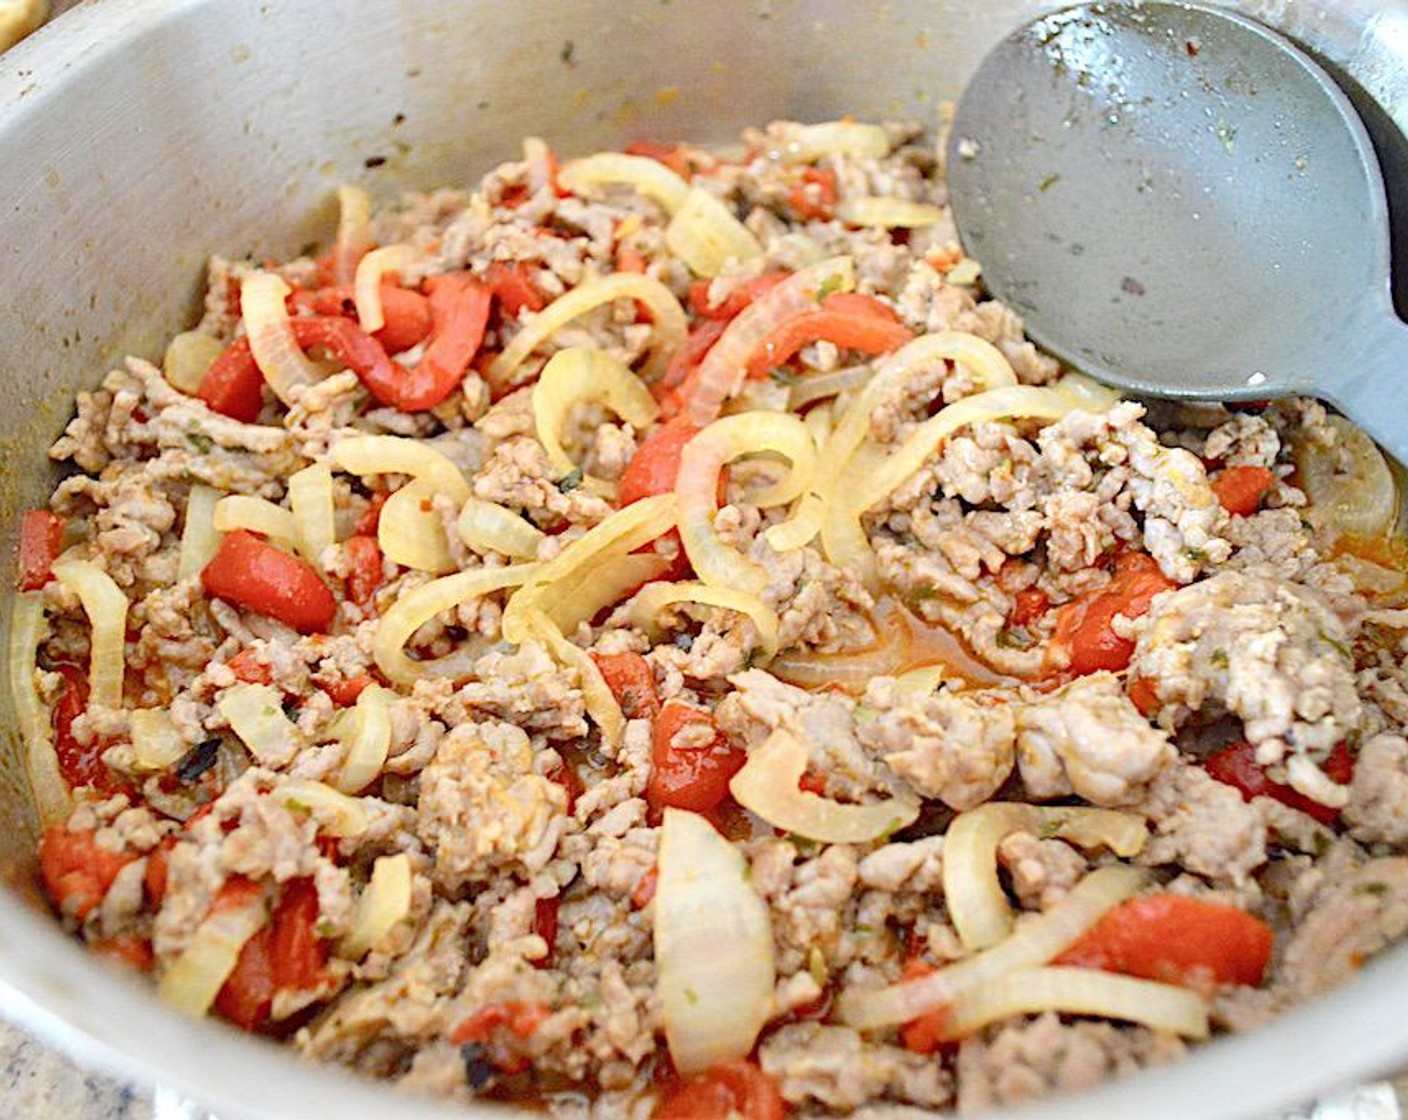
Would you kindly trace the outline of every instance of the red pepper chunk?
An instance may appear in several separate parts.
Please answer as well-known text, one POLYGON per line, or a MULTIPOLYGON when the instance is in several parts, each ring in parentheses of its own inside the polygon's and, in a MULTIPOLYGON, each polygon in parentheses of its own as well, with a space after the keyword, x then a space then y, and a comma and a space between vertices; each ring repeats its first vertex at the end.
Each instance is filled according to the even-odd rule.
POLYGON ((1147 613, 1153 598, 1159 593, 1179 586, 1164 576, 1153 558, 1142 551, 1120 555, 1113 580, 1102 588, 1060 607, 1052 643, 1054 647, 1069 650, 1070 656, 1069 671, 1078 676, 1102 670, 1118 671, 1128 667, 1135 643, 1115 633, 1113 622, 1116 615, 1133 619, 1147 613))
POLYGON ((770 272, 739 283, 732 288, 724 299, 716 305, 711 305, 708 295, 713 281, 706 279, 695 280, 691 283, 689 291, 690 306, 696 315, 707 319, 729 321, 735 317, 748 306, 788 277, 789 272, 770 272))
MULTIPOLYGON (((1248 803, 1256 796, 1266 796, 1308 815, 1327 827, 1338 819, 1339 810, 1315 801, 1289 786, 1270 779, 1261 765, 1256 762, 1255 749, 1249 742, 1239 742, 1208 756, 1204 761, 1204 768, 1214 778, 1237 789, 1248 803)), ((1322 767, 1325 774, 1339 784, 1348 784, 1353 777, 1354 757, 1344 743, 1338 743, 1332 750, 1322 767)))
POLYGON ((627 719, 654 719, 660 710, 653 673, 644 658, 639 653, 625 652, 618 654, 592 654, 593 659, 627 719))
POLYGON ((830 220, 838 195, 836 176, 833 171, 809 167, 802 171, 800 180, 789 193, 788 204, 797 218, 804 221, 813 219, 830 220))
POLYGON ((100 904, 120 871, 137 857, 128 853, 114 852, 98 844, 94 830, 70 831, 63 825, 54 825, 45 830, 39 845, 39 867, 42 884, 50 899, 63 911, 81 921, 100 904))
POLYGON ((648 497, 672 492, 675 487, 684 446, 699 432, 698 427, 684 419, 677 419, 656 429, 636 451, 621 478, 618 491, 618 504, 622 508, 648 497))
POLYGON ((1257 511, 1261 502, 1275 481, 1273 473, 1266 468, 1253 466, 1232 466, 1225 469, 1211 482, 1211 486, 1220 503, 1230 515, 1249 516, 1257 511))
POLYGON ((441 403, 462 383, 483 340, 492 301, 491 290, 466 271, 430 277, 426 282, 433 325, 430 340, 420 361, 412 371, 398 368, 399 378, 388 402, 403 411, 424 411, 441 403))
POLYGON ((624 150, 627 154, 647 157, 661 163, 675 172, 687 181, 692 178, 693 172, 686 150, 680 146, 650 141, 634 141, 626 145, 624 150))
POLYGON ((728 794, 728 783, 746 761, 746 753, 730 744, 708 713, 680 702, 672 701, 664 705, 655 721, 652 743, 653 767, 645 795, 652 813, 659 814, 666 806, 704 813, 715 808, 728 794))
POLYGON ((208 594, 279 621, 304 634, 326 632, 336 615, 336 601, 313 569, 301 560, 270 545, 245 529, 226 534, 216 554, 201 573, 202 584, 208 594))
POLYGON ((784 1120, 787 1108, 776 1083, 752 1061, 741 1059, 715 1065, 697 1076, 682 1082, 670 1093, 653 1114, 653 1120, 721 1120, 726 1117, 739 1117, 743 1120, 784 1120))
POLYGON ((487 266, 485 281, 493 297, 498 300, 506 314, 517 317, 524 309, 537 312, 546 306, 547 298, 534 280, 530 267, 523 261, 511 262, 494 261, 487 266))
MULTIPOLYGON (((286 885, 268 923, 243 946, 234 969, 217 995, 214 1008, 229 1021, 250 1032, 268 1028, 273 998, 278 991, 307 991, 322 984, 329 953, 328 943, 317 935, 316 926, 319 913, 317 890, 311 878, 293 879, 286 885)), ((215 903, 216 907, 247 904, 260 889, 249 880, 238 879, 228 882, 215 903)))
POLYGON ((346 581, 347 597, 356 605, 365 606, 370 602, 383 581, 383 557, 376 537, 359 533, 352 536, 345 542, 350 568, 346 581))
POLYGON ((1039 588, 1028 588, 1016 593, 1014 600, 1014 605, 1007 621, 1010 626, 1017 627, 1027 626, 1045 614, 1050 606, 1049 596, 1039 588))
POLYGON ((1172 894, 1157 894, 1128 900, 1112 910, 1057 959, 1058 964, 1102 969, 1205 991, 1218 985, 1260 985, 1268 966, 1275 938, 1267 923, 1230 905, 1172 894))
MULTIPOLYGON (((947 1011, 942 1008, 920 1016, 900 1026, 901 1043, 912 1053, 928 1055, 952 1048, 955 1044, 947 1032, 947 1011)), ((911 958, 904 966, 902 978, 907 981, 921 978, 935 971, 930 965, 918 958, 911 958)))
POLYGON ((661 407, 661 417, 673 423, 685 406, 698 379, 700 366, 709 351, 726 330, 727 323, 721 320, 711 319, 694 329, 672 356, 663 376, 651 389, 661 407))
MULTIPOLYGON (((427 298, 418 292, 384 281, 379 287, 385 325, 370 335, 390 354, 398 354, 420 343, 430 334, 432 323, 427 298)), ((356 317, 355 292, 351 286, 334 286, 308 291, 296 291, 291 298, 294 306, 322 316, 356 317)))
POLYGON ((497 1028, 504 1027, 519 1038, 529 1038, 550 1015, 549 1008, 543 1003, 513 1000, 486 1005, 473 1012, 450 1033, 450 1041, 456 1045, 486 1041, 497 1028))
POLYGON ((753 353, 747 362, 747 376, 754 379, 765 377, 770 370, 784 364, 804 346, 820 340, 830 341, 839 347, 874 355, 889 352, 911 341, 914 335, 885 304, 871 297, 854 293, 835 293, 826 297, 817 308, 806 310, 783 320, 753 353))
POLYGON ((21 522, 18 547, 19 567, 19 591, 35 591, 45 586, 52 577, 52 566, 61 552, 64 529, 64 521, 47 509, 31 509, 24 512, 21 522))

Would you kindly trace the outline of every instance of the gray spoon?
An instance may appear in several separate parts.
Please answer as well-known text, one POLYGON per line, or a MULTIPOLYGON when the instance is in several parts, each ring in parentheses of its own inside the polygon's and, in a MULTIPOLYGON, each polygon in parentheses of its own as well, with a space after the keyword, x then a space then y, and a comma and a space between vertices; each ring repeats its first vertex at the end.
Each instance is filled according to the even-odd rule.
POLYGON ((1321 68, 1287 40, 1248 18, 1192 3, 1084 4, 1031 22, 1009 36, 986 57, 958 104, 947 150, 952 209, 967 253, 981 262, 988 289, 1023 315, 1030 335, 1047 350, 1102 381, 1148 396, 1240 400, 1306 394, 1330 401, 1402 462, 1408 462, 1408 327, 1395 315, 1390 296, 1388 214, 1379 166, 1365 129, 1345 95, 1321 68))

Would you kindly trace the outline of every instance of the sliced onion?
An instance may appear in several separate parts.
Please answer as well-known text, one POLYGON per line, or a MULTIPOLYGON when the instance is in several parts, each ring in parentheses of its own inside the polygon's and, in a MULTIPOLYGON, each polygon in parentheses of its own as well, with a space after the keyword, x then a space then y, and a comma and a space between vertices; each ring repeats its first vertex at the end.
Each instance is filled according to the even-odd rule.
POLYGON ((864 158, 880 159, 890 154, 891 148, 889 136, 882 126, 846 121, 831 121, 799 128, 780 149, 768 153, 771 157, 790 164, 809 163, 828 155, 847 155, 864 158))
POLYGON ((501 628, 504 640, 519 644, 531 636, 524 613, 557 595, 559 587, 572 587, 606 557, 625 555, 655 540, 675 527, 677 522, 676 504, 674 494, 664 494, 640 500, 612 514, 564 549, 550 561, 538 566, 530 581, 511 597, 505 608, 501 628))
POLYGON ((809 544, 819 535, 824 517, 825 503, 818 494, 809 493, 802 496, 793 512, 786 520, 770 526, 762 534, 769 546, 779 553, 796 550, 809 544))
POLYGON ((687 1077, 719 1063, 746 1057, 771 1013, 775 966, 769 908, 751 884, 748 863, 738 848, 718 834, 705 818, 690 812, 669 808, 664 810, 654 908, 654 945, 662 1019, 673 1065, 687 1077))
POLYGON ((336 544, 335 504, 331 471, 326 464, 314 464, 293 474, 288 481, 288 497, 300 553, 319 571, 325 571, 322 558, 326 550, 336 544))
POLYGON ((527 173, 529 190, 534 195, 553 184, 555 157, 547 144, 542 138, 529 136, 523 140, 523 150, 527 173))
POLYGON ((456 528, 458 536, 465 546, 478 553, 495 552, 517 559, 533 559, 546 535, 521 515, 501 505, 471 497, 465 501, 458 518, 456 528))
POLYGON ((682 260, 695 275, 712 278, 720 274, 729 262, 750 260, 762 256, 763 248, 754 236, 722 201, 703 189, 696 187, 690 189, 685 201, 666 227, 665 242, 670 251, 682 260))
POLYGON ((684 310, 672 292, 657 280, 643 274, 619 272, 608 276, 585 282, 547 306, 527 323, 488 368, 489 381, 501 385, 509 385, 520 367, 539 345, 546 341, 562 327, 586 312, 621 299, 640 300, 651 311, 656 337, 640 374, 649 382, 663 374, 669 359, 687 337, 688 323, 684 310))
POLYGON ((157 989, 159 998, 169 1006, 188 1015, 200 1017, 206 1014, 235 967, 243 947, 267 922, 267 913, 262 899, 256 899, 244 905, 215 910, 197 928, 183 951, 161 977, 157 989))
POLYGON ((1086 411, 1097 412, 1107 412, 1122 400, 1118 391, 1082 374, 1071 372, 1061 377, 1054 387, 1059 391, 1072 398, 1077 407, 1086 411))
POLYGON ((353 283, 357 264, 372 244, 371 227, 371 197, 364 189, 351 185, 338 186, 339 219, 333 251, 334 279, 337 284, 353 283))
POLYGON ((89 706, 113 709, 121 708, 124 678, 126 625, 129 602, 126 595, 103 569, 86 560, 64 559, 53 563, 52 573, 61 584, 79 598, 90 623, 89 706))
POLYGON ((168 344, 163 357, 163 374, 170 385, 186 394, 195 394, 211 363, 223 352, 225 346, 217 339, 200 331, 186 331, 175 335, 168 344))
POLYGON ((369 814, 359 798, 353 797, 321 782, 297 778, 290 778, 283 781, 270 792, 271 798, 288 808, 303 812, 313 818, 320 833, 337 838, 355 837, 365 832, 370 822, 369 814))
POLYGON ((876 612, 874 621, 875 643, 857 652, 823 655, 786 652, 771 663, 768 670, 782 681, 806 688, 839 687, 856 695, 863 693, 873 678, 896 675, 911 660, 912 641, 909 629, 898 622, 892 600, 884 600, 876 612))
POLYGON ((853 258, 841 255, 801 269, 762 295, 733 319, 698 367, 696 386, 687 404, 690 420, 702 427, 716 418, 725 402, 736 395, 745 383, 748 363, 754 353, 785 320, 800 312, 813 308, 828 294, 852 290, 855 285, 855 266, 853 258))
POLYGON ((338 717, 334 724, 334 732, 344 749, 343 762, 334 780, 337 790, 347 794, 358 793, 372 782, 380 773, 388 755, 391 735, 390 705, 396 694, 385 688, 372 684, 363 689, 352 708, 338 717))
MULTIPOLYGON (((875 368, 869 364, 860 364, 826 372, 810 373, 800 379, 790 389, 788 407, 794 411, 799 411, 810 403, 863 387, 875 374, 875 368)), ((819 410, 812 410, 808 418, 819 410)))
POLYGON ((45 827, 65 821, 71 810, 71 797, 58 765, 49 710, 40 697, 36 681, 38 649, 45 629, 43 592, 20 592, 13 597, 8 640, 7 658, 11 695, 24 748, 24 764, 33 803, 41 826, 45 827))
POLYGON ((871 804, 844 804, 799 788, 810 757, 806 746, 793 732, 779 727, 759 747, 750 750, 746 763, 730 781, 729 790, 739 803, 776 828, 822 843, 865 843, 885 837, 913 823, 921 811, 918 799, 902 794, 871 804))
POLYGON ((281 692, 270 684, 239 683, 224 690, 216 704, 217 709, 254 758, 262 765, 277 769, 287 765, 306 744, 303 734, 282 709, 283 697, 281 692))
POLYGON ((599 612, 623 599, 631 592, 656 579, 671 567, 671 562, 657 552, 647 552, 605 557, 573 579, 559 580, 554 584, 552 594, 542 598, 542 609, 564 634, 573 633, 582 622, 590 622, 599 612))
POLYGON ((412 270, 423 268, 427 264, 425 254, 411 245, 402 243, 370 250, 358 263, 355 274, 354 299, 359 325, 364 332, 371 333, 381 330, 385 323, 381 291, 382 278, 388 273, 404 274, 412 270))
POLYGON ((926 697, 934 694, 949 674, 947 668, 941 664, 922 668, 912 669, 899 674, 895 677, 894 689, 897 696, 909 696, 926 697))
POLYGON ((758 634, 759 646, 753 664, 764 664, 775 656, 778 646, 778 615, 755 595, 732 588, 716 586, 694 581, 650 583, 636 595, 631 604, 630 619, 632 625, 656 636, 652 640, 657 640, 661 632, 658 622, 658 615, 668 607, 682 603, 690 603, 729 610, 744 615, 751 620, 758 634))
POLYGON ((835 217, 846 224, 859 227, 888 229, 901 228, 922 228, 936 225, 946 220, 947 214, 945 208, 931 204, 886 197, 858 197, 838 201, 832 209, 835 217))
POLYGON ((218 551, 221 535, 214 525, 214 510, 221 497, 220 492, 209 486, 196 484, 191 487, 187 500, 178 561, 178 578, 183 580, 199 575, 218 551))
POLYGON ((955 817, 945 836, 943 870, 945 900, 951 919, 965 949, 972 951, 997 944, 1010 934, 1013 920, 1010 906, 997 874, 997 847, 1006 836, 1019 831, 1030 832, 1044 838, 1056 836, 1085 847, 1106 847, 1124 859, 1141 851, 1147 839, 1147 826, 1142 816, 1096 808, 1036 806, 1017 802, 990 802, 955 817))
POLYGON ((358 899, 351 930, 339 946, 339 954, 349 960, 359 960, 411 913, 413 881, 409 855, 403 852, 395 855, 378 857, 374 862, 369 882, 358 899))
POLYGON ((384 555, 394 562, 415 570, 440 574, 454 571, 458 566, 447 542, 444 521, 432 505, 437 489, 436 483, 426 478, 415 478, 392 494, 382 506, 378 523, 378 543, 384 555))
POLYGON ((525 613, 525 621, 533 637, 544 643, 561 664, 577 670, 585 708, 599 728, 603 742, 609 750, 619 743, 625 727, 625 717, 619 704, 592 657, 584 650, 567 640, 555 623, 542 611, 531 606, 525 613))
POLYGON ((420 627, 437 615, 488 593, 517 585, 532 577, 538 569, 538 565, 517 565, 500 568, 481 568, 442 577, 399 596, 377 625, 373 641, 373 657, 385 678, 395 684, 411 685, 417 680, 439 678, 464 679, 472 674, 474 658, 462 650, 434 660, 414 661, 405 652, 406 644, 420 627))
POLYGON ((944 1019, 946 1037, 955 1039, 969 1036, 987 1025, 1018 1015, 1052 1012, 1097 1016, 1135 1023, 1198 1040, 1209 1037, 1208 1003, 1194 992, 1178 986, 1092 969, 1068 967, 1049 967, 1018 970, 979 984, 957 995, 944 1019))
POLYGON ((191 749, 179 732, 169 712, 165 709, 138 709, 130 713, 132 758, 138 768, 150 771, 161 771, 177 764, 191 749))
POLYGON ((1368 436, 1342 417, 1332 416, 1326 421, 1337 433, 1335 447, 1325 447, 1308 441, 1299 447, 1296 455, 1300 484, 1312 506, 1326 515, 1332 528, 1344 533, 1370 537, 1386 535, 1392 528, 1398 513, 1399 501, 1393 475, 1383 454, 1368 436))
POLYGON ((683 206, 690 191, 689 185, 684 178, 654 158, 612 152, 596 154, 562 164, 558 177, 560 184, 572 193, 590 197, 593 193, 592 188, 601 185, 626 185, 653 200, 668 214, 672 215, 683 206))
MULTIPOLYGON (((538 440, 543 446, 550 462, 563 476, 578 468, 563 448, 563 437, 574 407, 592 402, 606 407, 637 430, 648 426, 659 415, 659 406, 645 385, 624 363, 602 351, 585 347, 570 347, 558 352, 548 361, 532 391, 532 402, 538 440)), ((616 484, 585 474, 581 482, 590 492, 611 498, 615 496, 616 484)))
POLYGON ((1137 892, 1147 878, 1141 870, 1123 866, 1107 866, 1091 872, 1051 909, 1027 921, 1013 935, 997 945, 927 975, 879 989, 848 988, 839 995, 835 1012, 841 1022, 860 1029, 876 1029, 905 1023, 950 1005, 956 996, 978 984, 1020 969, 1045 964, 1066 950, 1110 910, 1137 892))
POLYGON ((219 533, 226 533, 242 529, 265 536, 288 551, 296 551, 299 541, 298 529, 292 512, 266 499, 247 495, 228 495, 217 500, 213 512, 213 526, 219 533))
POLYGON ((720 418, 684 445, 676 484, 681 538, 692 565, 702 580, 714 586, 739 589, 757 596, 769 582, 765 568, 721 542, 714 528, 721 470, 730 462, 747 454, 780 454, 791 462, 789 472, 777 483, 751 496, 751 505, 768 506, 792 501, 808 489, 815 471, 816 453, 809 430, 799 418, 787 413, 749 412, 720 418))
POLYGON ((255 271, 245 278, 240 289, 241 310, 252 354, 262 375, 280 401, 287 405, 292 402, 292 389, 314 384, 323 378, 325 372, 302 352, 292 330, 285 301, 290 293, 290 288, 281 277, 271 272, 255 271))
POLYGON ((470 498, 470 487, 462 472, 449 458, 419 440, 395 436, 362 436, 341 440, 332 449, 333 464, 340 469, 359 476, 378 474, 404 474, 434 483, 436 492, 445 493, 458 503, 470 498))

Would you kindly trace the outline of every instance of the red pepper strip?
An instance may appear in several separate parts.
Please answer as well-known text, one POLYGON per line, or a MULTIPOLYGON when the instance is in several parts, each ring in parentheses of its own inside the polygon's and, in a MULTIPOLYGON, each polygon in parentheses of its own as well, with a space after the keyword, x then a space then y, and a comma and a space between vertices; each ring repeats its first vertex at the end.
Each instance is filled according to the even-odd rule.
MULTIPOLYGON (((398 379, 388 402, 403 411, 423 411, 441 403, 461 384, 484 337, 492 301, 491 290, 467 272, 430 277, 426 282, 433 324, 431 338, 420 361, 412 371, 398 369, 398 379)), ((368 382, 368 387, 380 398, 375 388, 368 382)))
POLYGON ((740 1059, 718 1064, 677 1086, 655 1112, 653 1120, 712 1120, 737 1117, 743 1120, 784 1120, 788 1109, 774 1080, 751 1061, 740 1059))
POLYGON ((272 668, 265 655, 255 649, 245 649, 228 660, 227 664, 238 680, 246 683, 269 684, 272 680, 272 668))
POLYGON ((574 766, 567 762, 546 771, 544 776, 550 781, 562 787, 567 797, 566 811, 569 816, 574 812, 577 800, 585 791, 585 785, 574 766))
POLYGON ((119 787, 111 771, 102 760, 101 755, 110 743, 97 739, 87 745, 79 743, 72 731, 73 721, 86 710, 89 686, 87 673, 75 665, 64 663, 53 667, 63 677, 64 685, 52 714, 55 748, 60 774, 71 788, 90 786, 106 794, 116 793, 119 787))
POLYGON ((768 272, 733 287, 723 301, 716 305, 711 305, 708 295, 713 281, 706 279, 699 279, 692 282, 689 291, 690 306, 696 315, 707 319, 728 321, 735 317, 748 306, 789 276, 788 272, 768 272))
POLYGON ((46 892, 56 905, 80 921, 101 903, 119 872, 137 857, 131 854, 114 852, 98 844, 94 830, 70 831, 63 825, 54 825, 45 830, 39 846, 39 861, 41 881, 46 892))
POLYGON ((1024 627, 1035 621, 1047 612, 1050 605, 1049 596, 1043 591, 1037 588, 1027 588, 1016 594, 1013 608, 1007 620, 1009 626, 1024 627))
MULTIPOLYGON (((397 354, 409 349, 424 340, 430 332, 432 324, 428 300, 418 292, 384 282, 379 286, 385 325, 372 335, 389 354, 397 354)), ((322 316, 337 316, 356 320, 355 291, 350 285, 295 292, 290 299, 294 305, 322 316)))
POLYGON ((652 771, 646 791, 647 802, 655 814, 669 806, 704 813, 716 807, 728 794, 728 783, 746 761, 746 752, 731 745, 707 712, 676 701, 664 705, 655 721, 652 740, 652 771))
MULTIPOLYGON (((1255 758, 1255 749, 1249 742, 1239 742, 1206 757, 1203 768, 1214 778, 1237 789, 1248 803, 1256 796, 1266 796, 1310 816, 1325 826, 1333 825, 1339 816, 1339 810, 1315 801, 1289 786, 1270 779, 1255 758)), ((1323 772, 1336 783, 1343 785, 1352 781, 1355 763, 1354 757, 1344 743, 1338 743, 1332 750, 1322 767, 1323 772)))
POLYGON ((247 338, 241 338, 230 344, 212 363, 203 376, 195 395, 213 411, 245 423, 252 423, 257 419, 263 404, 264 380, 253 357, 247 338))
POLYGON ((202 572, 201 579, 207 593, 241 607, 278 620, 302 633, 326 632, 336 614, 336 603, 331 593, 312 568, 301 560, 270 545, 246 530, 237 530, 225 535, 216 554, 202 572))
POLYGON ((552 966, 559 925, 560 897, 538 898, 535 903, 534 932, 544 940, 547 946, 547 955, 534 963, 537 968, 546 968, 552 966))
MULTIPOLYGON (((289 881, 267 925, 246 942, 231 974, 216 997, 215 1008, 222 1016, 249 1032, 268 1027, 273 998, 278 991, 306 991, 321 984, 329 952, 327 942, 316 935, 319 910, 316 888, 310 878, 289 881)), ((223 891, 216 905, 241 904, 250 896, 242 886, 237 903, 223 891)), ((249 883, 246 879, 231 883, 249 883)))
POLYGON ((700 430, 686 419, 679 418, 656 429, 639 447, 623 473, 618 490, 618 503, 621 509, 641 499, 671 492, 675 486, 684 447, 700 430))
MULTIPOLYGON (((900 1039, 905 1048, 914 1053, 927 1055, 955 1048, 957 1043, 948 1037, 946 1026, 948 1014, 944 1007, 920 1016, 900 1026, 900 1039)), ((936 970, 919 958, 911 958, 904 966, 902 977, 906 981, 920 978, 936 970)))
POLYGON ((506 313, 516 317, 524 310, 539 311, 547 304, 547 298, 535 282, 530 267, 524 262, 510 262, 493 261, 487 268, 485 282, 506 313))
POLYGON ((652 719, 657 716, 660 707, 653 674, 648 664, 640 654, 631 651, 617 654, 592 654, 593 659, 627 719, 652 719))
POLYGON ((31 509, 24 512, 21 522, 18 548, 19 564, 19 591, 32 591, 41 589, 52 577, 52 566, 61 552, 65 521, 47 509, 31 509))
POLYGON ((1212 481, 1211 486, 1220 503, 1230 515, 1249 516, 1257 512, 1261 502, 1275 481, 1273 473, 1266 468, 1253 466, 1232 466, 1223 470, 1212 481))
POLYGON ((1226 904, 1172 894, 1156 894, 1128 900, 1112 910, 1057 959, 1058 964, 1101 969, 1201 990, 1228 984, 1257 986, 1263 981, 1274 943, 1273 931, 1262 920, 1226 904))
POLYGON ((887 306, 870 297, 853 293, 834 293, 823 300, 819 308, 804 311, 785 319, 748 359, 747 377, 756 379, 766 376, 770 370, 784 364, 804 346, 819 340, 829 341, 842 348, 858 350, 871 355, 886 353, 911 341, 914 335, 887 306))
POLYGON ((658 866, 653 866, 643 875, 630 896, 631 903, 634 909, 638 910, 643 909, 652 901, 658 886, 658 866))
POLYGON ((339 707, 352 707, 365 689, 375 683, 374 678, 366 674, 361 674, 350 678, 344 677, 333 680, 316 682, 321 690, 339 707))
POLYGON ((376 536, 354 534, 345 542, 350 568, 346 581, 347 597, 357 605, 364 606, 370 602, 383 581, 383 558, 376 536))
POLYGON ((132 935, 117 935, 119 936, 88 942, 88 948, 96 956, 105 960, 118 962, 142 972, 150 972, 154 966, 154 954, 150 940, 132 935))
POLYGON ((681 412, 692 393, 700 364, 728 326, 724 320, 708 320, 692 331, 685 341, 672 356, 664 374, 650 389, 661 406, 661 417, 670 421, 681 412))
POLYGON ((450 1033, 450 1041, 456 1045, 486 1040, 498 1027, 506 1027, 513 1034, 521 1038, 529 1038, 550 1015, 550 1009, 543 1003, 513 1000, 485 1005, 469 1015, 450 1033))
POLYGON ((1104 669, 1118 671, 1128 667, 1135 643, 1116 634, 1113 628, 1114 616, 1137 618, 1146 613, 1155 595, 1179 585, 1164 576, 1152 557, 1143 552, 1128 552, 1118 557, 1114 579, 1103 588, 1065 604, 1059 611, 1051 646, 1070 650, 1069 671, 1078 676, 1104 669))
POLYGON ((624 150, 626 154, 642 156, 653 159, 671 169, 687 181, 692 180, 693 172, 686 150, 679 146, 649 141, 635 141, 626 145, 624 150))
POLYGON ((803 170, 799 181, 789 194, 788 203, 798 220, 830 220, 838 196, 836 176, 833 171, 809 167, 803 170))

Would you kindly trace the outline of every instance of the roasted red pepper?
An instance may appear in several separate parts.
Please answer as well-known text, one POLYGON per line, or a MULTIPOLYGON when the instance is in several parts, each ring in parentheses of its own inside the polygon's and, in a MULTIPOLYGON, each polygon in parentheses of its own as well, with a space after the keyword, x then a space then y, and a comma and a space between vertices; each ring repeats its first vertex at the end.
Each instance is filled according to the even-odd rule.
POLYGON ((19 537, 19 575, 18 586, 20 591, 40 590, 52 577, 52 566, 61 552, 64 529, 64 521, 47 509, 26 510, 22 518, 19 537))
POLYGON ((225 534, 218 551, 200 575, 207 594, 282 622, 301 633, 326 632, 336 614, 336 601, 315 571, 303 561, 267 543, 244 529, 225 534))

